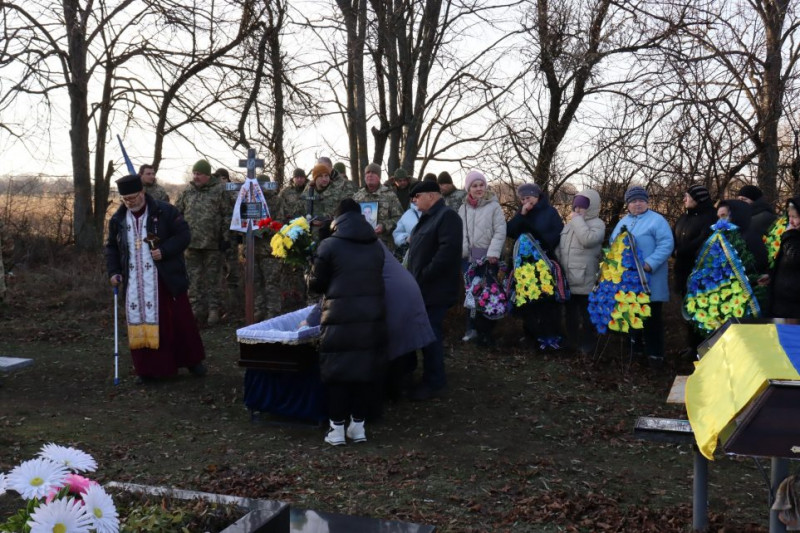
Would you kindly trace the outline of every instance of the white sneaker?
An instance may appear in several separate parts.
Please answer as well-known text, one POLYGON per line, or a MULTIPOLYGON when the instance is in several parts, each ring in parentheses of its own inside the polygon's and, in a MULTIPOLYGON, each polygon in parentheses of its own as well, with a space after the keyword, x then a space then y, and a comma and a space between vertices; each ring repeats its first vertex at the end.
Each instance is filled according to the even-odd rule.
POLYGON ((358 422, 351 418, 351 421, 346 430, 346 437, 356 443, 366 442, 367 438, 365 433, 364 422, 363 420, 359 421, 358 422))
POLYGON ((344 423, 335 424, 331 419, 330 423, 330 427, 324 439, 325 442, 331 445, 335 446, 346 445, 345 434, 345 430, 344 423))
POLYGON ((462 337, 462 341, 464 342, 468 342, 476 338, 477 338, 477 333, 475 330, 471 329, 467 330, 466 334, 462 337))

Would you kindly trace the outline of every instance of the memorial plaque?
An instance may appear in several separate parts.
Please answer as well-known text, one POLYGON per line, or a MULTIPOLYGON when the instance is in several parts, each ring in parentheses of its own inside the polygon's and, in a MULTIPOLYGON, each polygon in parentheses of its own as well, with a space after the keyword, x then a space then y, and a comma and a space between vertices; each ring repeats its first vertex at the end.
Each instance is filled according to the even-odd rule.
POLYGON ((251 220, 261 220, 262 216, 262 204, 259 202, 242 202, 242 214, 244 219, 251 220))

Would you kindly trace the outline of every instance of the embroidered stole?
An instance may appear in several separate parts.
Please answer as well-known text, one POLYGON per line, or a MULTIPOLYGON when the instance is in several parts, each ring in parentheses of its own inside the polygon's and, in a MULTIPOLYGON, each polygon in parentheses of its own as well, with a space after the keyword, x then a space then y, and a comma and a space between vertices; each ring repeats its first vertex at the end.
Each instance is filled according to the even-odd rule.
POLYGON ((129 209, 126 216, 129 268, 126 298, 126 310, 129 344, 131 349, 139 349, 146 348, 159 349, 158 284, 158 273, 151 255, 150 247, 144 241, 147 235, 146 226, 148 215, 147 209, 138 219, 129 209))

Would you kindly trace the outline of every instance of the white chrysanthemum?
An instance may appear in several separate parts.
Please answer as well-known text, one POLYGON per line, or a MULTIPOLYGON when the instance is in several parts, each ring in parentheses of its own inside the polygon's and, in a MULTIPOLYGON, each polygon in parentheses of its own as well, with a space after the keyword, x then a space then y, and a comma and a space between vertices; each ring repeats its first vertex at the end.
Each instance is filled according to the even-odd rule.
POLYGON ((56 463, 46 458, 36 458, 24 462, 10 471, 7 478, 8 488, 13 489, 26 499, 39 499, 45 497, 54 488, 60 488, 69 472, 64 465, 56 463))
POLYGON ((63 465, 75 472, 92 472, 96 470, 97 464, 92 456, 80 450, 70 447, 65 447, 51 443, 43 446, 39 454, 41 456, 63 465))
POLYGON ((116 508, 110 495, 99 485, 91 485, 83 496, 84 505, 87 513, 91 521, 91 527, 98 533, 118 533, 119 529, 119 522, 116 508))
POLYGON ((7 479, 5 474, 0 473, 0 496, 4 494, 6 492, 7 488, 7 479))
POLYGON ((35 510, 27 524, 31 529, 31 533, 89 533, 90 519, 81 503, 73 498, 61 498, 40 506, 35 510))

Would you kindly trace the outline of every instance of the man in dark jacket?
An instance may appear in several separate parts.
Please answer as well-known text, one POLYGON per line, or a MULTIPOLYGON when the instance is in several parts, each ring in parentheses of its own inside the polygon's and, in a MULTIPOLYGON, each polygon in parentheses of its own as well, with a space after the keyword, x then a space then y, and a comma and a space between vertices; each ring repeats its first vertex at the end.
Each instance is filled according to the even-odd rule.
POLYGON ((345 436, 356 442, 366 442, 364 426, 370 385, 375 380, 385 359, 384 352, 386 337, 384 285, 383 276, 384 250, 377 240, 374 230, 362 215, 359 204, 350 198, 340 201, 331 226, 331 236, 321 241, 314 258, 313 267, 308 278, 308 289, 324 295, 321 318, 320 359, 321 380, 327 386, 330 423, 330 427, 324 441, 334 446, 346 444, 345 436), (350 422, 345 431, 348 415, 350 422))
POLYGON ((761 237, 768 232, 773 222, 778 218, 773 209, 764 199, 762 191, 757 186, 751 185, 745 185, 738 192, 738 199, 751 205, 751 212, 750 231, 761 237))
POLYGON ((125 299, 129 344, 138 382, 157 377, 174 376, 180 367, 187 367, 193 373, 201 376, 207 373, 202 361, 205 357, 203 344, 197 328, 187 294, 189 282, 183 255, 191 239, 189 226, 177 209, 168 203, 156 200, 144 193, 141 178, 133 174, 116 181, 123 204, 110 219, 105 254, 110 282, 115 287, 122 285, 125 299))
POLYGON ((425 181, 416 184, 410 192, 410 197, 422 214, 410 237, 408 256, 408 268, 420 287, 430 323, 437 339, 423 349, 423 376, 421 385, 412 392, 411 399, 424 400, 440 396, 446 385, 442 325, 447 309, 457 302, 460 292, 461 279, 462 223, 458 214, 446 206, 437 183, 425 181))

